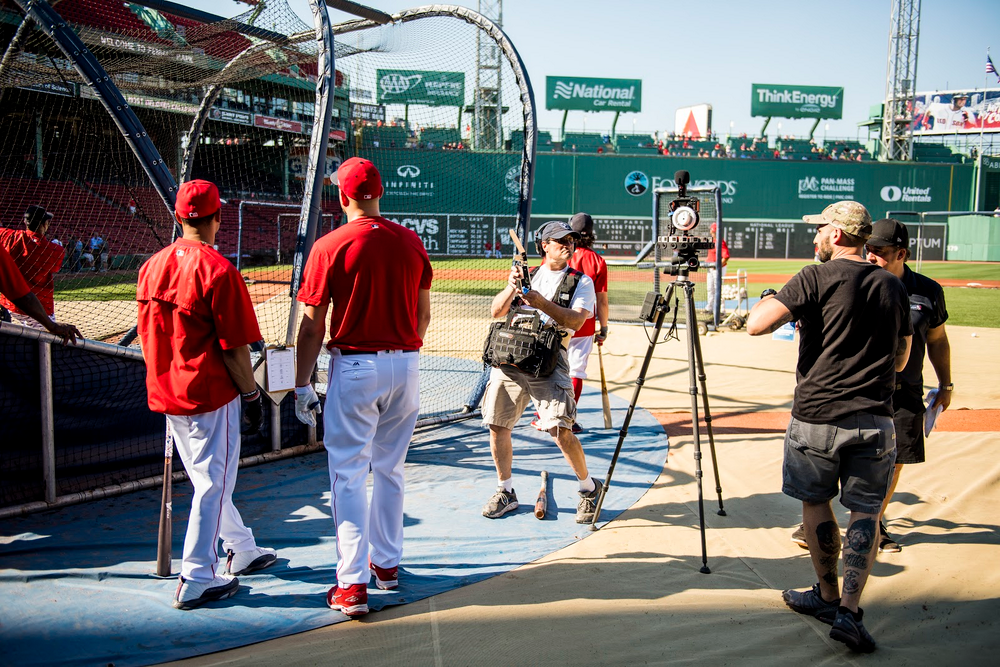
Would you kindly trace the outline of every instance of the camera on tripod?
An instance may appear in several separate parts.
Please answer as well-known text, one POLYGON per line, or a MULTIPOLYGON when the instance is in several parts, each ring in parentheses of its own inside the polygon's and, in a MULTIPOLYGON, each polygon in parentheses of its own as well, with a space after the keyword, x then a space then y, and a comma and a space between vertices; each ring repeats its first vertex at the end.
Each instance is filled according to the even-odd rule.
POLYGON ((715 247, 715 242, 711 236, 702 236, 697 233, 701 231, 700 202, 697 197, 688 197, 687 186, 690 182, 690 173, 684 170, 675 172, 674 178, 678 191, 676 197, 668 203, 669 219, 667 223, 667 234, 658 237, 658 245, 662 248, 670 248, 674 253, 666 273, 670 275, 679 275, 685 266, 687 271, 697 271, 700 265, 698 251, 706 251, 715 247))

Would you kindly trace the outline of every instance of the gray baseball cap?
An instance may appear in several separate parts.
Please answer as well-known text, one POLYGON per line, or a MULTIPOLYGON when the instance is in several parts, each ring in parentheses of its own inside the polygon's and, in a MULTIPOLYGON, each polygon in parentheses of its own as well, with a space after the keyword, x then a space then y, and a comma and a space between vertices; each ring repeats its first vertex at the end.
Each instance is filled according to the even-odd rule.
POLYGON ((579 233, 572 228, 567 222, 559 221, 550 221, 543 224, 536 233, 535 238, 539 240, 558 239, 568 236, 579 237, 579 233))
POLYGON ((864 206, 854 201, 846 200, 833 203, 826 207, 821 214, 803 216, 803 220, 813 225, 830 225, 864 240, 868 239, 872 232, 872 222, 870 214, 864 206))

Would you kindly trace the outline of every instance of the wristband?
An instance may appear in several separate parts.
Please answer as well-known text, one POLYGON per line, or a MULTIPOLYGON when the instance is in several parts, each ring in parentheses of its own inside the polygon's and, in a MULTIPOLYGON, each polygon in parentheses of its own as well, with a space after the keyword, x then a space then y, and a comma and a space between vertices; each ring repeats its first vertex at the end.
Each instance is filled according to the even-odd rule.
POLYGON ((244 401, 251 401, 257 398, 259 394, 259 388, 255 388, 252 392, 241 393, 241 396, 244 401))
POLYGON ((954 385, 953 383, 949 383, 945 385, 940 385, 938 389, 948 391, 953 391, 954 389, 954 385))
POLYGON ((768 296, 775 295, 777 294, 777 291, 772 288, 767 288, 761 292, 760 298, 762 299, 768 296))

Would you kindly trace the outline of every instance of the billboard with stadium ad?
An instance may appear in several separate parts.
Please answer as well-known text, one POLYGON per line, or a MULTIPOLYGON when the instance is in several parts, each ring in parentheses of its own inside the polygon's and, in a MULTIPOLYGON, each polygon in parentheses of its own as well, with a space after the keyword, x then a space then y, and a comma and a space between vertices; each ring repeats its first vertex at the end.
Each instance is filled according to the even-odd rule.
POLYGON ((913 117, 911 128, 915 135, 965 134, 993 133, 1000 132, 1000 88, 968 91, 939 91, 914 94, 913 117))
POLYGON ((461 72, 448 72, 386 69, 378 69, 376 75, 377 83, 377 103, 382 104, 409 104, 429 106, 453 106, 460 107, 465 105, 465 75, 461 72))
POLYGON ((751 116, 789 118, 841 119, 843 111, 843 87, 802 86, 777 84, 754 84, 752 85, 751 116))
POLYGON ((641 111, 641 103, 642 81, 634 79, 613 79, 582 77, 546 76, 546 110, 567 110, 637 112, 641 111))
POLYGON ((709 103, 678 108, 675 114, 674 133, 680 136, 699 137, 707 137, 711 135, 712 123, 712 107, 709 103))

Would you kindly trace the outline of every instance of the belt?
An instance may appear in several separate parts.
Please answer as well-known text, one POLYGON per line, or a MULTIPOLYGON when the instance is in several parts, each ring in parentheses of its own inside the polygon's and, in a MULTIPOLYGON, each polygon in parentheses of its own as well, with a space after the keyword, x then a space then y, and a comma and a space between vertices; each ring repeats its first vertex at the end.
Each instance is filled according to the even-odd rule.
POLYGON ((416 350, 393 350, 389 349, 385 350, 354 350, 340 349, 340 353, 342 356, 361 355, 376 355, 382 353, 398 353, 403 354, 416 352, 416 350))

